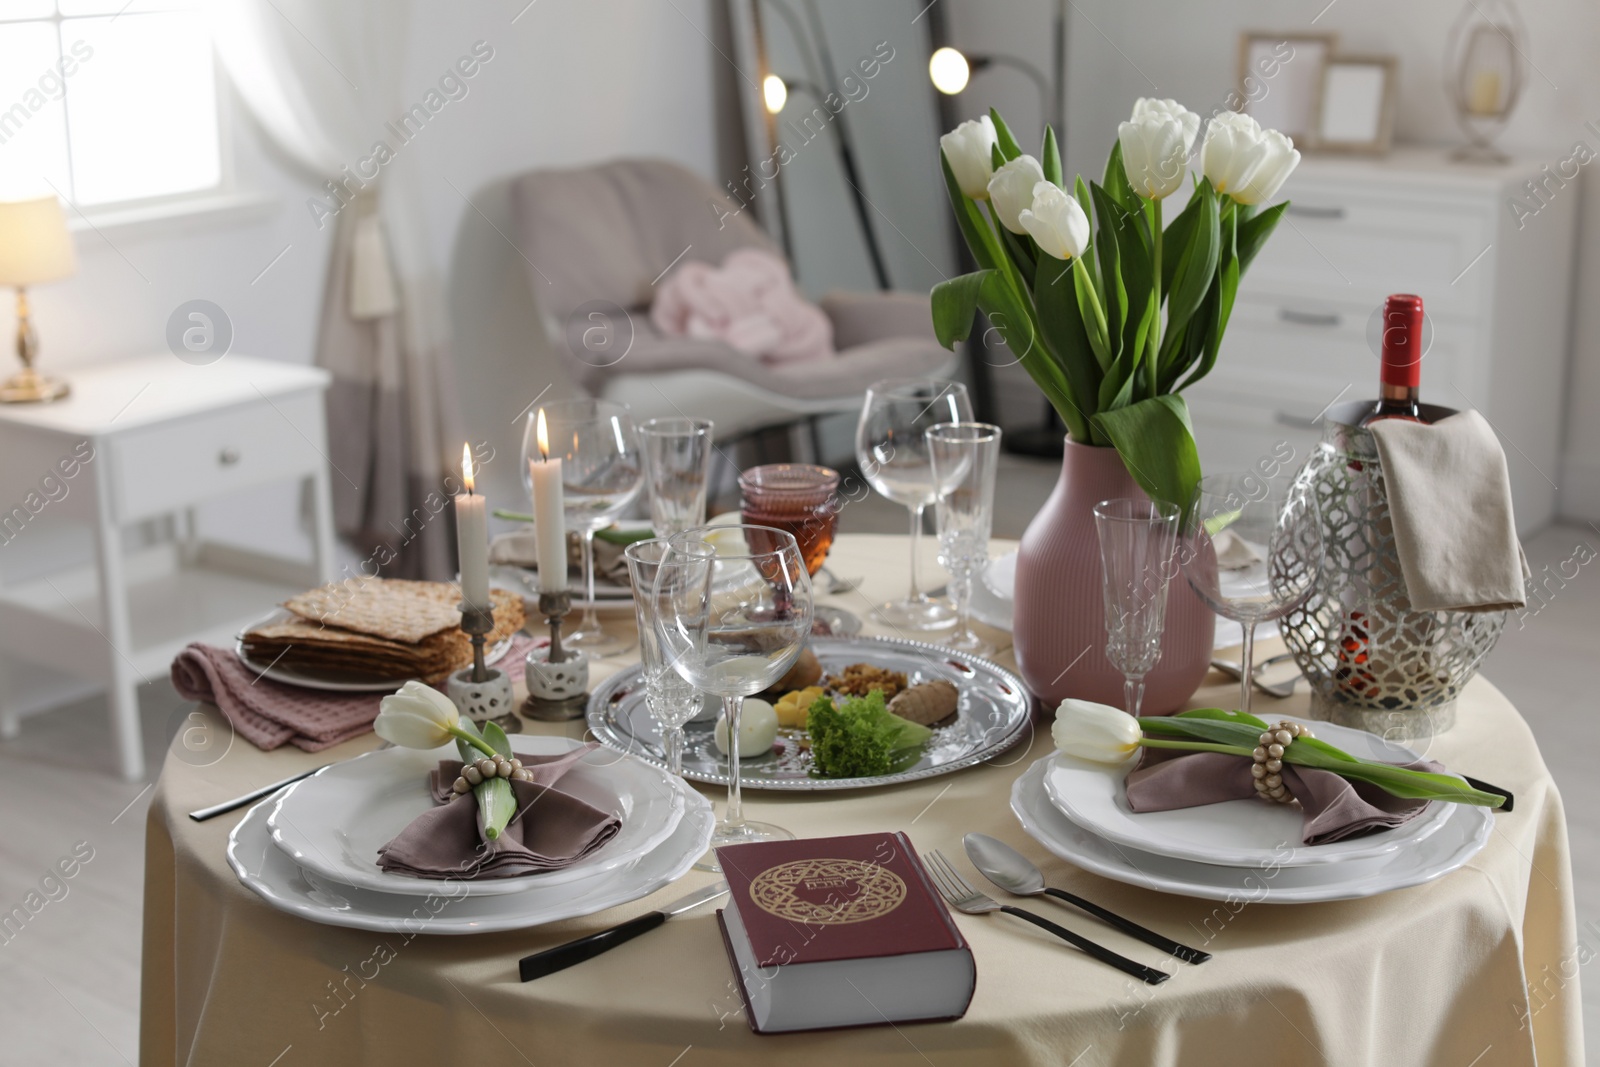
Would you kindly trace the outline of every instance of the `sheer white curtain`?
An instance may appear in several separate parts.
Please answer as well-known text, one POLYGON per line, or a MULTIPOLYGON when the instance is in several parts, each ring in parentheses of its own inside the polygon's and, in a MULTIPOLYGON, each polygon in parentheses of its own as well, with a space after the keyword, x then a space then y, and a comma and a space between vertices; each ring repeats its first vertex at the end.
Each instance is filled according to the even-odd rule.
POLYGON ((406 144, 408 99, 403 81, 410 21, 410 0, 213 0, 213 25, 218 56, 239 94, 273 142, 322 186, 319 196, 296 208, 311 231, 336 228, 325 292, 315 359, 334 375, 328 410, 335 515, 340 532, 389 576, 444 577, 452 573, 445 480, 453 454, 447 442, 459 441, 441 286, 422 235, 420 201, 409 186, 422 144, 406 144))

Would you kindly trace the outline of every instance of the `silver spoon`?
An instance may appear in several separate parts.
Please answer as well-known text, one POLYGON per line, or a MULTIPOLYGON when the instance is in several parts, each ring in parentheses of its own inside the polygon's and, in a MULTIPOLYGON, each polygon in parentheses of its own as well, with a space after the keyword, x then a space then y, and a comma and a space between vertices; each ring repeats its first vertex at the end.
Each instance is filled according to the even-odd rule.
MULTIPOLYGON (((1253 669, 1253 685, 1259 690, 1273 697, 1284 698, 1291 696, 1296 685, 1304 676, 1297 674, 1282 682, 1274 683, 1267 683, 1261 680, 1260 674, 1274 665, 1294 658, 1292 653, 1282 653, 1255 665, 1253 669)), ((1219 659, 1212 659, 1211 666, 1237 680, 1242 676, 1242 667, 1230 661, 1219 659)))
POLYGON ((824 591, 825 595, 836 595, 854 591, 860 584, 861 578, 841 578, 835 574, 825 565, 819 569, 818 577, 825 577, 829 584, 824 591))
POLYGON ((1046 886, 1042 872, 1026 857, 1002 841, 983 833, 968 833, 963 840, 968 858, 981 873, 999 888, 1018 896, 1048 895, 1071 904, 1127 934, 1189 963, 1198 964, 1211 959, 1211 954, 1185 946, 1064 890, 1046 886))

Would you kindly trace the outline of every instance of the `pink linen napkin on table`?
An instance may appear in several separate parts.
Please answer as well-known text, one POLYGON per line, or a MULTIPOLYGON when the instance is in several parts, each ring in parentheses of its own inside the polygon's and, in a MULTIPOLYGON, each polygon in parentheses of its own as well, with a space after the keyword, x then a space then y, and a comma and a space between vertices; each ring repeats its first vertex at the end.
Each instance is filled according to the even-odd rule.
POLYGON ((805 299, 792 282, 787 263, 779 256, 753 247, 733 250, 719 267, 691 260, 670 274, 658 288, 650 313, 652 323, 666 335, 719 341, 771 364, 826 358, 833 356, 832 323, 822 310, 805 299))
MULTIPOLYGON (((1399 826, 1421 814, 1430 801, 1399 798, 1370 783, 1353 782, 1328 771, 1285 765, 1281 774, 1291 794, 1299 800, 1303 815, 1302 844, 1314 845, 1399 826)), ((1127 775, 1125 789, 1129 805, 1135 813, 1171 810, 1255 797, 1250 758, 1211 752, 1186 754, 1173 750, 1143 749, 1137 767, 1127 775)), ((1435 773, 1445 768, 1434 761, 1424 760, 1402 766, 1435 773)))
POLYGON ((438 805, 416 818, 378 852, 380 867, 385 871, 425 878, 498 878, 513 877, 566 868, 609 842, 620 831, 620 819, 556 788, 553 784, 598 745, 592 742, 581 748, 555 756, 518 756, 535 777, 533 782, 510 781, 517 800, 517 811, 500 837, 491 842, 483 836, 478 803, 472 794, 456 794, 450 789, 463 767, 460 760, 441 760, 438 768, 430 773, 430 788, 438 805))
MULTIPOLYGON (((183 699, 215 704, 241 736, 262 750, 272 750, 287 742, 307 752, 320 751, 370 731, 384 693, 345 693, 317 690, 275 681, 244 664, 233 650, 193 642, 175 657, 170 670, 172 684, 183 699)), ((521 662, 536 640, 520 633, 512 638, 512 644, 502 661, 514 667, 521 662)))

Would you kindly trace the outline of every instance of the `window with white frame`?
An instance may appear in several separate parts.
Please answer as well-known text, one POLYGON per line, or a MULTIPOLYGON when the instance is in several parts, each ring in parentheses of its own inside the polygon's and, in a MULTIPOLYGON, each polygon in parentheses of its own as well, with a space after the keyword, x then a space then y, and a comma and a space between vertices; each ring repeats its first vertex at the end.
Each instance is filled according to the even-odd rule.
POLYGON ((80 208, 139 201, 216 189, 223 181, 216 80, 209 32, 199 4, 189 0, 0 0, 0 200, 54 192, 80 208))

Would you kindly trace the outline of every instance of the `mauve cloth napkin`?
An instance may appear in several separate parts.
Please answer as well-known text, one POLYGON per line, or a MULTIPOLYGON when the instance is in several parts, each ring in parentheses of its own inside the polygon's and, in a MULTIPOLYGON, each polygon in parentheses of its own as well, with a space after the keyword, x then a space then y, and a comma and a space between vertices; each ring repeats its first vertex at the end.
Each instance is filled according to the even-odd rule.
MULTIPOLYGON (((537 541, 534 527, 530 524, 515 530, 495 536, 490 542, 490 563, 537 570, 537 541)), ((625 547, 596 537, 594 544, 596 576, 621 586, 629 586, 625 547)), ((576 533, 569 533, 569 575, 581 575, 582 561, 581 541, 576 533)))
MULTIPOLYGON (((306 751, 319 751, 370 731, 384 693, 343 693, 310 689, 261 677, 258 671, 244 664, 232 650, 195 642, 178 653, 170 668, 171 683, 183 699, 215 704, 240 735, 262 750, 272 750, 287 742, 306 751)), ((517 633, 501 662, 508 670, 516 670, 536 639, 517 633)))
POLYGON ((1524 583, 1529 573, 1516 532, 1505 455, 1492 428, 1478 412, 1469 410, 1428 425, 1390 418, 1371 425, 1383 468, 1387 498, 1401 572, 1413 611, 1499 611, 1525 606, 1524 583))
POLYGON ((597 744, 591 744, 558 756, 519 756, 525 767, 534 772, 534 782, 510 781, 517 800, 517 812, 498 839, 490 841, 483 836, 477 801, 472 794, 457 795, 450 790, 463 764, 458 760, 443 760, 430 775, 430 787, 438 805, 416 818, 378 852, 380 867, 386 871, 426 878, 507 878, 560 869, 575 863, 610 841, 621 829, 620 819, 552 786, 597 744))
MULTIPOLYGON (((1285 765, 1282 774, 1289 791, 1299 800, 1303 814, 1302 844, 1309 845, 1328 843, 1367 832, 1397 827, 1421 813, 1430 801, 1398 798, 1373 784, 1352 782, 1331 772, 1285 765)), ((1183 753, 1173 750, 1143 749, 1137 767, 1126 776, 1126 794, 1129 805, 1136 813, 1171 810, 1255 797, 1249 758, 1221 753, 1183 753)), ((1444 770, 1441 764, 1425 760, 1403 765, 1411 769, 1435 772, 1444 770)))

